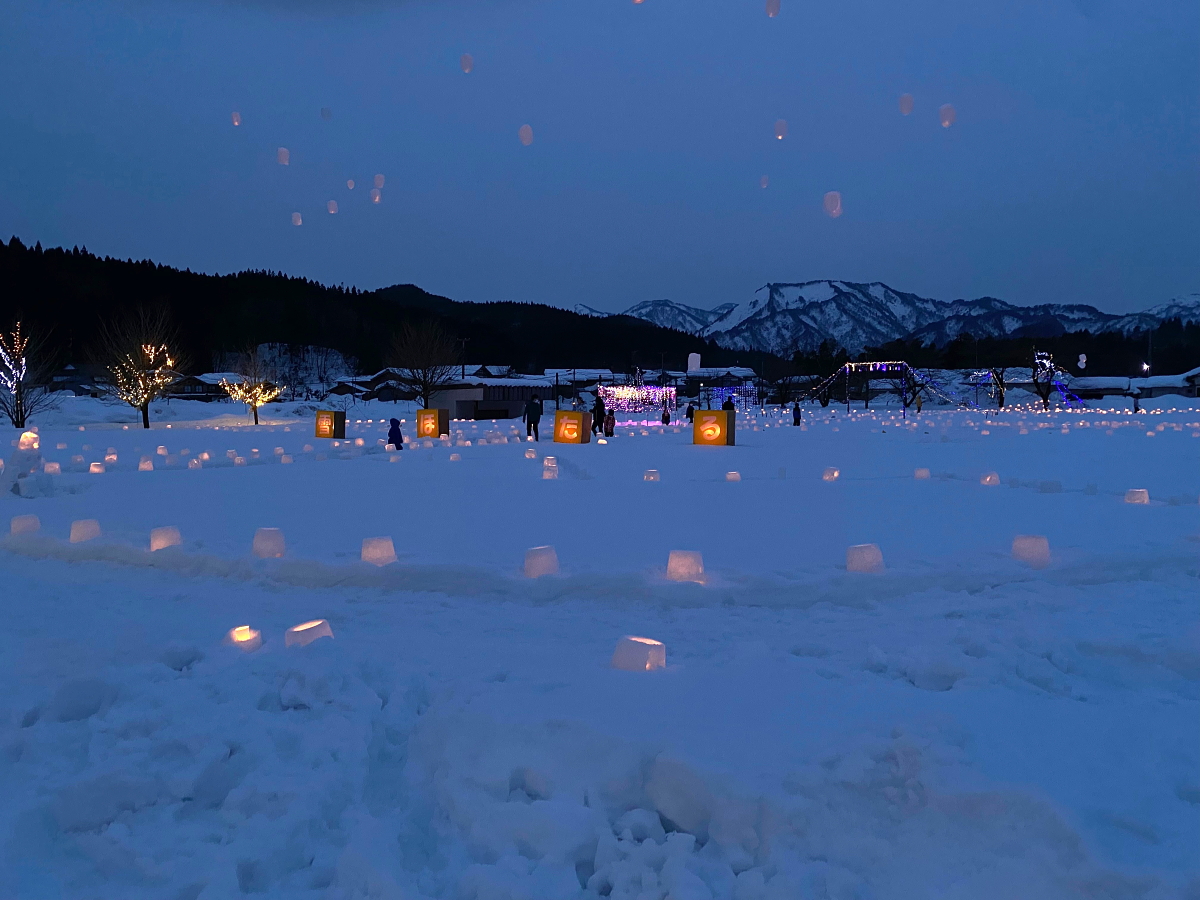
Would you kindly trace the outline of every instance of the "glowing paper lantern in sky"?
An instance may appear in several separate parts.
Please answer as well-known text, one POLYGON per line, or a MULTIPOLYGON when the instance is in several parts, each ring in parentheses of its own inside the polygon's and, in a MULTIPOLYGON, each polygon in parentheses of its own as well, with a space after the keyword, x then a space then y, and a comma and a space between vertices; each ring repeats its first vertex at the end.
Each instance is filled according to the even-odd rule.
POLYGON ((782 140, 787 135, 788 127, 786 120, 780 119, 776 121, 774 128, 774 132, 777 139, 782 140))
POLYGON ((283 147, 277 148, 277 161, 279 165, 290 165, 290 153, 288 149, 283 147))
POLYGON ((911 114, 914 108, 914 100, 911 94, 905 93, 900 96, 899 101, 899 108, 902 115, 907 116, 911 114))
POLYGON ((779 15, 781 8, 781 0, 766 0, 765 8, 767 16, 773 18, 779 15))
POLYGON ((830 217, 835 218, 840 217, 843 211, 841 193, 833 190, 825 194, 823 200, 823 206, 824 210, 830 217))
POLYGON ((292 223, 294 226, 298 226, 302 225, 302 215, 298 212, 293 212, 291 218, 292 223))
POLYGON ((372 202, 378 204, 381 200, 381 193, 379 189, 373 188, 370 192, 370 198, 372 202))
POLYGON ((234 111, 231 115, 231 120, 234 127, 240 126, 241 122, 241 118, 240 113, 234 111))
POLYGON ((460 58, 460 66, 464 74, 472 71, 474 63, 473 56, 468 53, 464 53, 460 58))
POLYGON ((331 200, 327 202, 327 209, 330 214, 336 214, 338 211, 338 205, 335 200, 331 200))
POLYGON ((526 124, 520 127, 518 134, 519 139, 522 145, 527 146, 531 145, 533 141, 533 131, 530 125, 526 124))
POLYGON ((760 187, 765 190, 769 184, 769 179, 767 175, 763 175, 760 180, 760 187))
POLYGON ((655 669, 665 668, 666 651, 663 643, 649 638, 633 636, 625 636, 618 642, 611 661, 611 668, 628 671, 651 671, 655 669))
POLYGON ((383 189, 385 182, 385 176, 382 174, 376 174, 373 179, 374 187, 378 189, 383 189))
POLYGON ((347 181, 347 187, 349 190, 353 190, 355 186, 355 182, 352 178, 347 181))
POLYGON ((943 128, 949 128, 956 120, 956 110, 951 104, 945 104, 939 108, 939 119, 943 128))

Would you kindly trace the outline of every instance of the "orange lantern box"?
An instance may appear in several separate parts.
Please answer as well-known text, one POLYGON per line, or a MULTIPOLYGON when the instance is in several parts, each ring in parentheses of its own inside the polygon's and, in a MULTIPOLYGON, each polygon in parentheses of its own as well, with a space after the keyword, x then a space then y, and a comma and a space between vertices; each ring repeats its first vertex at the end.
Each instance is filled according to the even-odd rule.
POLYGON ((590 412, 560 410, 555 412, 555 418, 553 440, 558 443, 581 444, 590 442, 592 423, 592 417, 590 412))
POLYGON ((344 411, 317 411, 316 416, 315 438, 344 439, 345 435, 346 415, 344 411))
POLYGON ((449 434, 449 409, 423 409, 416 412, 416 426, 418 438, 437 438, 449 434))
POLYGON ((698 410, 694 413, 693 436, 693 443, 697 445, 720 446, 731 446, 735 444, 735 430, 736 412, 725 410, 698 410))

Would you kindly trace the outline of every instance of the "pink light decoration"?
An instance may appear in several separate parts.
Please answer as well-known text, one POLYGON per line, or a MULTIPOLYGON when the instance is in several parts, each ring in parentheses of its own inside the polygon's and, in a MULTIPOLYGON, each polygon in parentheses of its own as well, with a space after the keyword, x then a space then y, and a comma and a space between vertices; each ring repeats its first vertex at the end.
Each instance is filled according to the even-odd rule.
POLYGON ((531 126, 527 124, 521 126, 518 132, 519 139, 522 145, 529 146, 533 143, 533 131, 531 126))
POLYGON ((231 113, 231 120, 234 127, 240 126, 241 122, 241 117, 239 112, 235 111, 231 113))
POLYGON ((836 191, 830 191, 825 194, 823 200, 824 211, 832 218, 840 217, 843 213, 842 200, 840 193, 836 191))
POLYGON ((382 174, 376 174, 373 179, 374 187, 377 189, 383 189, 385 182, 385 176, 382 174))
POLYGON ((907 116, 913 112, 914 106, 914 99, 912 95, 908 93, 903 93, 899 99, 899 109, 902 115, 907 116))
POLYGON ((783 119, 780 119, 775 122, 774 131, 775 135, 778 140, 782 140, 787 135, 788 129, 787 121, 783 119))
POLYGON ((765 9, 767 16, 771 18, 777 17, 779 15, 781 8, 781 0, 766 0, 765 9))
POLYGON ((956 109, 950 104, 945 104, 939 108, 939 118, 943 128, 948 128, 956 122, 956 109))
POLYGON ((284 147, 277 148, 277 164, 286 166, 290 164, 290 153, 288 149, 284 147))
POLYGON ((468 53, 464 53, 460 58, 460 66, 464 74, 469 74, 473 69, 474 63, 473 56, 468 53))

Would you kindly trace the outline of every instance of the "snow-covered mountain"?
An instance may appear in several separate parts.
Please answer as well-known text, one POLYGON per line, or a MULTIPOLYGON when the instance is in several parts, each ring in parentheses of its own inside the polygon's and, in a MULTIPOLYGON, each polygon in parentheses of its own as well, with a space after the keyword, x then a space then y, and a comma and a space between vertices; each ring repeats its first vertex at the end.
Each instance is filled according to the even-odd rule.
POLYGON ((1187 322, 1200 322, 1200 294, 1191 294, 1138 313, 1121 316, 1106 313, 1086 304, 1046 304, 1022 307, 995 298, 943 301, 898 291, 878 282, 867 284, 823 280, 800 283, 769 283, 760 288, 751 302, 743 304, 726 303, 709 311, 668 300, 644 301, 623 312, 661 325, 710 338, 731 349, 765 350, 786 356, 797 350, 815 351, 826 339, 853 352, 893 340, 917 338, 943 345, 965 332, 978 336, 1050 336, 1076 330, 1132 332, 1177 317, 1187 322))

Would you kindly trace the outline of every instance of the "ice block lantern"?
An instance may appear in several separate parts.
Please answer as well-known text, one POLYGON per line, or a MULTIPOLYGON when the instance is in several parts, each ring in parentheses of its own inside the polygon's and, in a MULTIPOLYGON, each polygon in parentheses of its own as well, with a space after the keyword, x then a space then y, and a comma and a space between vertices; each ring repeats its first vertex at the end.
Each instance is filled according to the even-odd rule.
POLYGON ((823 481, 828 482, 832 482, 838 480, 840 476, 840 470, 835 467, 827 467, 822 474, 823 481))
POLYGON ((255 533, 252 544, 252 554, 258 558, 280 558, 284 556, 285 550, 285 542, 283 532, 277 528, 258 528, 255 533))
POLYGON ((624 636, 618 642, 611 661, 611 668, 628 671, 649 671, 666 667, 666 652, 664 643, 649 638, 634 636, 624 636))
POLYGON ((740 473, 736 471, 730 471, 725 474, 725 480, 728 482, 740 482, 741 478, 740 473))
POLYGON ((45 462, 43 468, 44 474, 51 475, 56 475, 61 474, 61 464, 58 462, 45 462))
POLYGON ((1150 501, 1148 490, 1144 489, 1130 489, 1125 493, 1124 502, 1130 504, 1148 505, 1150 501))
POLYGON ((527 448, 524 453, 524 457, 527 459, 535 459, 537 455, 537 451, 533 448, 527 448))
POLYGON ((555 549, 551 546, 542 546, 529 549, 525 554, 524 569, 525 576, 529 578, 536 578, 548 575, 554 575, 559 573, 559 563, 555 549))
POLYGON ((94 519, 78 520, 72 522, 71 526, 69 539, 70 543, 80 543, 92 540, 100 536, 101 530, 98 521, 94 519))
POLYGON ((1013 540, 1011 551, 1013 558, 1029 565, 1034 568, 1044 568, 1050 564, 1050 550, 1048 540, 1045 536, 1031 535, 1016 535, 1013 540))
POLYGON ((361 551, 361 561, 378 566, 384 566, 396 562, 397 558, 394 548, 393 539, 389 536, 377 537, 363 539, 361 551))
POLYGON ((654 469, 649 469, 644 472, 643 480, 647 482, 659 482, 661 479, 659 471, 654 469))
POLYGON ((884 562, 880 548, 874 544, 863 544, 850 546, 846 552, 846 569, 850 572, 865 572, 870 573, 879 572, 884 569, 884 562))
POLYGON ((931 476, 930 470, 927 468, 918 468, 914 470, 914 480, 929 480, 931 476))
POLYGON ((105 465, 101 462, 92 462, 89 467, 89 473, 94 474, 103 474, 105 471, 105 465))
POLYGON ((557 461, 555 457, 546 456, 543 461, 543 479, 558 479, 558 470, 557 461))
POLYGON ((247 625, 233 627, 227 634, 225 642, 246 652, 252 651, 261 646, 261 633, 247 625))
POLYGON ((10 533, 14 535, 35 533, 40 530, 40 520, 37 515, 31 514, 13 516, 10 521, 10 533))
POLYGON ((672 550, 669 555, 667 570, 667 578, 671 581, 704 583, 706 579, 702 556, 700 551, 672 550))
POLYGON ((994 472, 987 472, 981 476, 980 484, 986 486, 998 486, 1000 483, 1000 479, 998 473, 994 472))
POLYGON ((153 552, 175 546, 179 546, 182 542, 181 534, 178 528, 174 526, 165 526, 152 529, 150 536, 150 550, 153 552))
POLYGON ((138 467, 138 472, 143 472, 154 471, 154 466, 153 459, 149 456, 143 456, 139 462, 138 467))
POLYGON ((18 442, 18 450, 38 450, 40 446, 40 440, 38 434, 32 431, 25 431, 20 436, 18 442))
POLYGON ((322 638, 333 638, 333 633, 327 620, 319 619, 305 622, 287 629, 285 633, 285 647, 306 646, 322 638))

